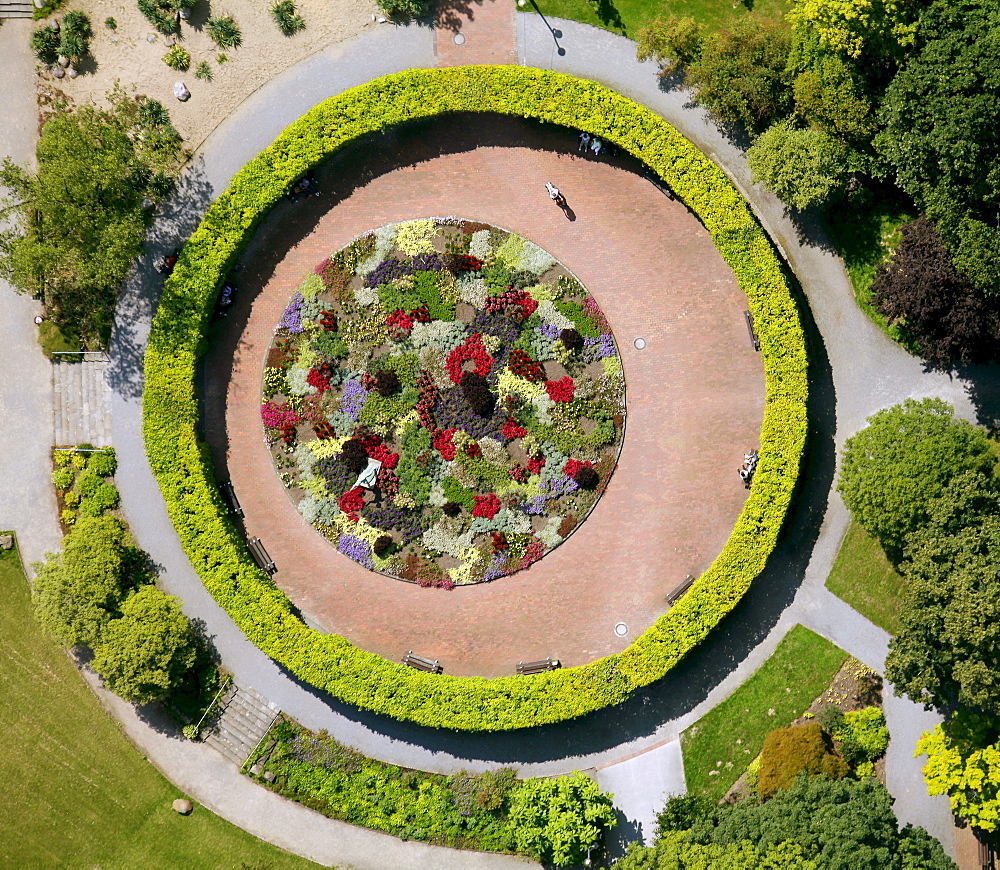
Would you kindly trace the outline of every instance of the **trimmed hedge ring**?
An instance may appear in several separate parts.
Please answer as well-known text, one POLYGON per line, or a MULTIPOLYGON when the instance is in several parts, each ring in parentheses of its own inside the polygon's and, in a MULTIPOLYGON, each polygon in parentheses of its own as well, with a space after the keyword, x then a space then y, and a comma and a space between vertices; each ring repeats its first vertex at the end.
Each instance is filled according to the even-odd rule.
POLYGON ((253 643, 304 681, 354 706, 425 726, 472 731, 510 730, 567 720, 625 700, 632 691, 660 679, 731 611, 763 568, 776 543, 797 479, 806 438, 807 358, 801 324, 779 260, 748 207, 718 167, 657 115, 596 83, 536 69, 478 66, 408 71, 386 76, 328 99, 288 126, 272 144, 244 166, 210 208, 182 251, 155 315, 145 360, 143 427, 149 461, 184 549, 207 589, 253 643), (585 131, 625 149, 652 168, 699 217, 745 293, 758 329, 765 372, 765 401, 759 465, 750 495, 722 552, 682 599, 624 651, 580 666, 526 678, 514 676, 493 679, 426 674, 363 651, 339 636, 317 634, 296 617, 286 596, 256 566, 218 495, 208 451, 196 438, 195 366, 204 349, 203 337, 219 287, 260 222, 296 179, 349 143, 387 127, 455 112, 491 112, 532 118, 585 131))

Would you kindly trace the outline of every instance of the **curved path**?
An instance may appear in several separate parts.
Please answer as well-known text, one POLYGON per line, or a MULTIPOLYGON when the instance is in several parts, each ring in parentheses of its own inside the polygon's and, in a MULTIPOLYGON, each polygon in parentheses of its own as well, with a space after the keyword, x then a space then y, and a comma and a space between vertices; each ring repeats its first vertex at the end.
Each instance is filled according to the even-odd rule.
POLYGON ((666 610, 664 597, 689 574, 700 575, 721 550, 748 495, 735 473, 744 451, 758 444, 764 401, 763 368, 742 320, 747 300, 698 219, 639 175, 636 160, 594 161, 576 154, 573 134, 513 118, 456 116, 377 136, 377 156, 367 141, 326 165, 318 177, 324 196, 304 204, 283 203, 265 220, 239 264, 240 303, 213 339, 206 361, 206 433, 219 476, 231 478, 244 510, 246 534, 260 536, 279 569, 274 579, 309 622, 394 661, 411 648, 440 660, 449 674, 492 676, 514 673, 517 663, 554 656, 570 667, 622 649, 666 610), (495 581, 445 592, 382 577, 350 561, 300 517, 275 472, 270 451, 261 439, 260 396, 262 368, 277 323, 294 290, 317 263, 369 228, 425 215, 462 215, 512 229, 540 244, 577 275, 602 306, 617 336, 627 380, 627 430, 617 469, 599 503, 568 540, 530 569, 495 581), (541 179, 554 180, 576 210, 572 224, 546 197, 541 179), (618 621, 629 627, 625 638, 614 634, 618 621), (639 336, 647 342, 640 352, 632 342, 639 336))
MULTIPOLYGON (((517 16, 521 62, 594 77, 660 113, 717 161, 750 199, 765 227, 783 250, 801 282, 819 330, 813 330, 815 431, 804 491, 784 541, 752 591, 719 632, 667 680, 610 713, 536 733, 469 737, 424 731, 344 709, 297 684, 245 640, 205 592, 181 551, 144 458, 140 433, 141 351, 159 285, 148 262, 191 230, 205 205, 236 169, 306 107, 297 95, 325 96, 345 86, 343 75, 370 77, 390 70, 305 63, 270 83, 206 143, 203 163, 187 176, 180 209, 159 223, 147 264, 138 273, 121 311, 115 338, 115 442, 121 453, 123 501, 139 541, 164 567, 164 586, 184 598, 186 612, 204 619, 225 660, 239 679, 255 686, 309 727, 326 727, 341 739, 374 756, 430 770, 481 769, 501 762, 516 763, 529 773, 548 773, 611 761, 670 739, 724 697, 760 664, 790 625, 798 620, 819 631, 871 666, 882 669, 887 637, 822 587, 847 522, 846 511, 831 491, 836 447, 877 409, 911 396, 941 395, 968 418, 984 417, 995 394, 996 369, 969 371, 960 378, 923 370, 921 364, 884 338, 857 308, 842 266, 813 228, 790 220, 775 197, 751 185, 740 149, 722 136, 681 91, 660 91, 652 64, 636 64, 632 42, 568 22, 555 22, 565 54, 559 55, 548 27, 536 16, 517 16), (330 77, 321 84, 318 70, 330 77)), ((907 760, 911 734, 901 737, 901 723, 912 729, 930 718, 907 702, 890 699, 886 709, 896 739, 891 748, 889 784, 901 819, 925 825, 950 848, 951 828, 945 801, 926 799, 917 763, 907 760)), ((424 35, 416 30, 398 43, 399 54, 358 49, 352 56, 360 64, 392 58, 395 67, 431 65, 431 55, 418 48, 424 35)))

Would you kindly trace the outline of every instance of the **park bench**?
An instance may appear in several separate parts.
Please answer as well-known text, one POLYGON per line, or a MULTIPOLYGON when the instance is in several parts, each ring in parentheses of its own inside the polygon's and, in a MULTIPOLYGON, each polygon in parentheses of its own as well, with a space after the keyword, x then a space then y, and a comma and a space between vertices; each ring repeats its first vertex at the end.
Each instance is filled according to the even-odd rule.
POLYGON ((248 539, 248 545, 251 553, 255 561, 260 568, 268 574, 271 575, 276 572, 276 567, 274 562, 267 552, 258 536, 248 539))
POLYGON ((682 583, 667 595, 666 600, 667 605, 671 606, 685 594, 694 582, 696 578, 689 574, 682 583))
POLYGON ((415 654, 411 649, 402 659, 403 664, 416 669, 430 673, 438 674, 443 672, 443 668, 437 659, 434 660, 415 654))
POLYGON ((557 669, 561 667, 561 662, 557 659, 547 658, 543 660, 524 662, 519 662, 517 666, 517 675, 531 675, 545 672, 557 669))
POLYGON ((218 484, 219 489, 228 508, 230 513, 238 517, 243 517, 244 513, 237 497, 233 485, 229 479, 218 484))
POLYGON ((744 311, 744 316, 750 339, 755 351, 760 351, 760 344, 758 336, 755 330, 753 316, 749 311, 744 311))

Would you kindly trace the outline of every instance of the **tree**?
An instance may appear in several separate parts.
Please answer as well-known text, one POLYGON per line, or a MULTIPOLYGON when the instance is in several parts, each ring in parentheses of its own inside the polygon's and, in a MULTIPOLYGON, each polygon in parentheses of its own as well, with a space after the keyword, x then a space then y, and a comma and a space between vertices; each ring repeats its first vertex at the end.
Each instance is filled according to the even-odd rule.
POLYGON ((656 837, 661 837, 670 831, 685 831, 701 820, 714 817, 714 812, 717 804, 709 798, 699 795, 688 795, 671 796, 666 802, 663 808, 657 815, 656 837))
POLYGON ((852 58, 860 58, 865 50, 870 54, 900 54, 905 47, 913 44, 917 18, 926 0, 793 0, 793 5, 786 17, 794 28, 811 28, 816 32, 823 46, 852 58))
POLYGON ((1 213, 11 218, 11 227, 0 234, 0 274, 20 291, 43 297, 49 316, 67 332, 99 346, 107 342, 117 291, 142 246, 150 205, 170 190, 170 180, 183 156, 179 138, 161 104, 146 98, 132 99, 119 89, 109 94, 110 108, 102 110, 90 105, 56 114, 44 124, 37 147, 38 170, 34 174, 7 161, 0 169, 0 185, 10 190, 1 213))
POLYGON ((971 471, 956 478, 930 506, 928 523, 911 537, 901 572, 906 582, 907 602, 900 615, 901 631, 891 641, 884 672, 897 692, 927 706, 947 707, 960 704, 1000 714, 1000 685, 995 677, 1000 667, 1000 495, 994 480, 971 471))
POLYGON ((93 645, 116 614, 122 599, 134 580, 135 557, 128 534, 120 521, 110 516, 79 520, 64 540, 61 554, 47 554, 45 563, 37 563, 34 567, 37 573, 32 585, 32 596, 38 618, 43 627, 63 645, 70 647, 80 644, 93 645))
POLYGON ((875 142, 895 170, 897 181, 941 232, 960 272, 968 276, 980 290, 1000 294, 1000 183, 1000 138, 995 134, 1000 124, 1000 5, 993 0, 937 0, 920 16, 916 46, 887 89, 880 114, 885 128, 875 142))
POLYGON ((688 66, 701 55, 704 37, 704 26, 687 16, 679 18, 671 14, 667 19, 658 17, 640 29, 637 36, 637 60, 643 61, 651 57, 656 59, 660 68, 659 74, 661 78, 669 76, 681 67, 688 66))
POLYGON ((820 53, 807 68, 802 70, 793 81, 793 90, 796 113, 806 122, 829 134, 857 143, 868 143, 876 130, 873 105, 862 84, 855 75, 851 67, 837 54, 820 53))
POLYGON ((762 751, 758 782, 758 790, 762 798, 770 798, 780 790, 788 788, 802 772, 812 775, 824 774, 833 779, 840 779, 850 772, 847 763, 834 752, 829 735, 825 734, 820 724, 815 722, 799 726, 776 729, 766 735, 762 751))
POLYGON ((754 182, 762 182, 788 204, 799 210, 826 202, 834 192, 842 188, 847 174, 846 158, 847 150, 840 142, 820 130, 797 128, 791 120, 774 124, 758 137, 746 154, 754 182))
POLYGON ((994 720, 966 711, 956 711, 950 720, 924 733, 916 745, 914 756, 925 755, 929 758, 923 769, 924 778, 930 795, 949 794, 952 813, 984 831, 993 832, 1000 828, 1000 746, 994 720))
POLYGON ((741 123, 752 133, 760 133, 777 117, 785 115, 791 109, 790 79, 786 69, 791 43, 790 34, 781 24, 752 16, 747 16, 738 20, 732 29, 719 31, 705 41, 701 55, 686 68, 685 82, 695 89, 698 102, 703 103, 716 118, 729 123, 741 123))
POLYGON ((929 870, 955 870, 955 866, 936 841, 931 840, 920 828, 910 833, 900 832, 892 807, 892 799, 885 787, 874 778, 831 780, 823 776, 813 777, 802 775, 789 788, 778 792, 772 799, 761 803, 752 801, 719 807, 715 823, 701 822, 690 831, 688 839, 694 842, 722 845, 749 842, 762 851, 791 841, 801 847, 807 857, 826 870, 896 870, 922 868, 929 870), (922 863, 913 863, 913 856, 927 855, 922 863), (910 863, 902 864, 904 854, 910 863))
POLYGON ((615 823, 615 816, 610 795, 601 792, 595 782, 581 773, 574 771, 572 775, 549 779, 529 779, 513 792, 509 820, 514 831, 518 850, 543 862, 550 862, 558 866, 579 863, 585 858, 589 846, 598 842, 602 831, 615 823))
POLYGON ((846 440, 837 488, 858 523, 880 541, 887 554, 896 562, 901 558, 906 536, 927 522, 929 502, 940 495, 951 480, 964 471, 991 472, 995 462, 989 440, 982 430, 954 417, 953 409, 939 399, 906 400, 903 404, 884 409, 869 418, 867 427, 846 440))
POLYGON ((873 306, 891 323, 901 323, 916 343, 921 354, 932 363, 943 366, 956 362, 963 364, 983 362, 995 354, 1000 332, 1000 315, 996 302, 989 299, 957 271, 941 237, 923 214, 915 221, 901 227, 902 238, 889 260, 879 266, 871 287, 873 306))
POLYGON ((181 681, 196 659, 196 644, 190 625, 178 607, 177 599, 162 592, 152 585, 146 585, 128 597, 121 606, 121 616, 109 622, 94 649, 93 669, 101 675, 107 688, 127 701, 142 704, 164 699, 181 681))

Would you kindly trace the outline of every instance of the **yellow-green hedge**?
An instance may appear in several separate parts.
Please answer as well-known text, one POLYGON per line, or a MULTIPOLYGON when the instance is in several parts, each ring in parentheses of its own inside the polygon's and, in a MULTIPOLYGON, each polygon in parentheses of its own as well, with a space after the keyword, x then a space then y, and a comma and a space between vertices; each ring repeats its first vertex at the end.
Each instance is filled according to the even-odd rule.
POLYGON ((326 100, 284 130, 277 140, 244 167, 210 208, 182 252, 155 316, 145 361, 144 432, 149 459, 185 551, 209 591, 251 641, 301 679, 355 706, 432 727, 477 731, 509 730, 565 720, 623 701, 633 690, 659 679, 711 631, 742 597, 773 549, 796 483, 806 436, 807 358, 800 323, 781 265, 743 199, 714 164, 657 115, 596 83, 533 68, 476 67, 408 71, 387 76, 326 100), (196 438, 197 410, 193 379, 204 332, 219 285, 263 218, 297 178, 347 144, 383 128, 452 112, 493 112, 538 119, 583 130, 626 149, 656 171, 699 217, 744 290, 757 323, 766 375, 766 399, 759 465, 751 493, 723 551, 683 598, 622 653, 536 677, 466 678, 426 674, 358 649, 343 638, 314 632, 292 613, 287 597, 256 567, 218 497, 208 453, 196 438))

